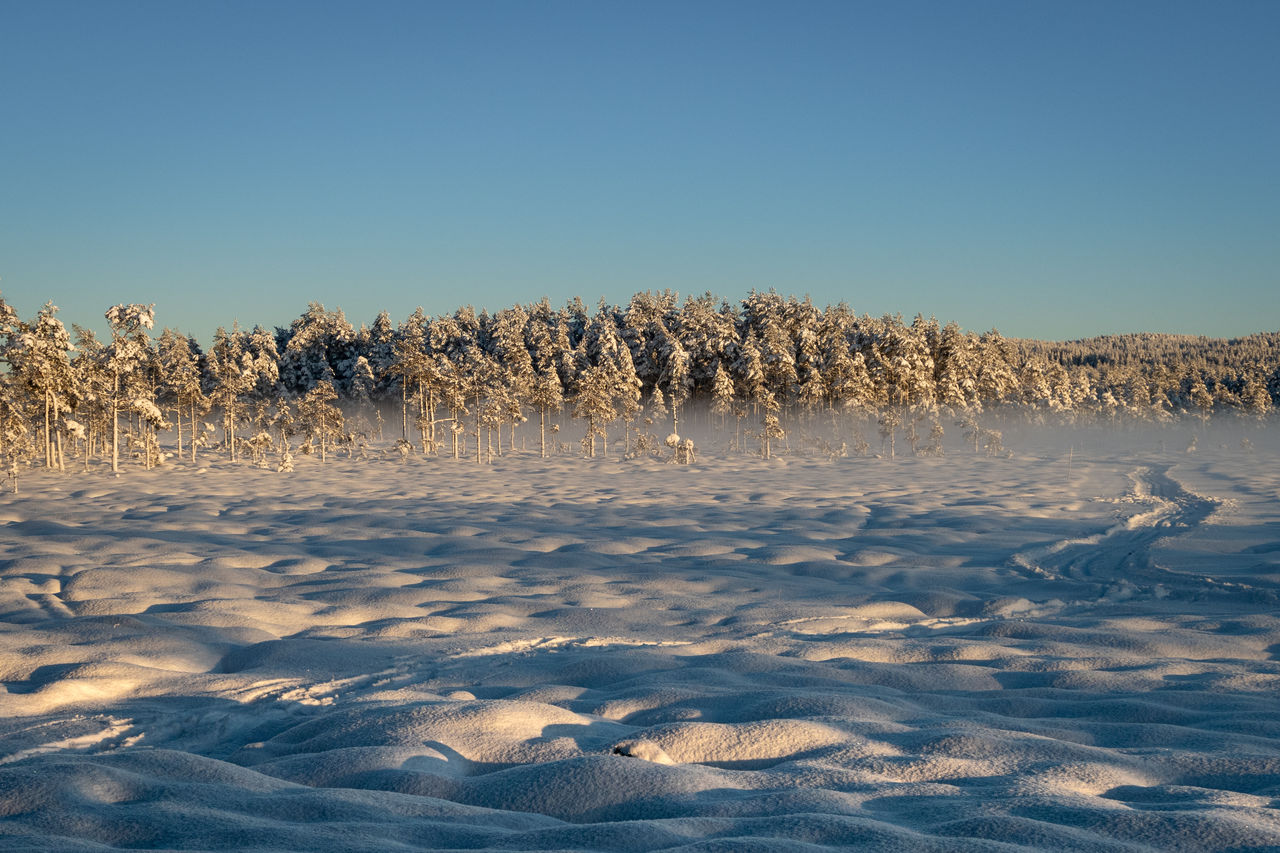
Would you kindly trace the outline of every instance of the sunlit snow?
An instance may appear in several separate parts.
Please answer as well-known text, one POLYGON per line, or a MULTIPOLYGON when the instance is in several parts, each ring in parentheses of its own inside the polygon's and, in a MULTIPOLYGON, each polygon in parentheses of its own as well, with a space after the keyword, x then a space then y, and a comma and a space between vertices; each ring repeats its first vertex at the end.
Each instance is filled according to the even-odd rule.
POLYGON ((242 850, 557 849, 1239 850, 1280 845, 1280 445, 1258 429, 1247 447, 1227 429, 1185 454, 1186 427, 1164 433, 1006 431, 1007 458, 950 449, 943 457, 773 459, 700 453, 693 465, 509 454, 486 466, 400 454, 390 440, 368 459, 300 457, 292 474, 213 459, 74 475, 33 468, 19 494, 0 497, 0 847, 57 850, 149 848, 242 850))

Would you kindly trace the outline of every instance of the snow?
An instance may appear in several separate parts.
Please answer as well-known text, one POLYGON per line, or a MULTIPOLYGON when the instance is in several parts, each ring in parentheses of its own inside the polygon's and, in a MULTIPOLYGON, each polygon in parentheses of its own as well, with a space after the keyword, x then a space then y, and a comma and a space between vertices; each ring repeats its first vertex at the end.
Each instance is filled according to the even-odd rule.
POLYGON ((1222 850, 1280 846, 1280 441, 1254 431, 1250 448, 1208 436, 1188 455, 1185 436, 1005 430, 1006 458, 949 450, 945 457, 833 458, 699 456, 694 465, 508 454, 489 466, 387 452, 371 462, 301 457, 287 474, 206 458, 108 477, 31 469, 20 494, 0 501, 0 848, 71 850, 150 848, 218 850, 815 850, 1222 850))

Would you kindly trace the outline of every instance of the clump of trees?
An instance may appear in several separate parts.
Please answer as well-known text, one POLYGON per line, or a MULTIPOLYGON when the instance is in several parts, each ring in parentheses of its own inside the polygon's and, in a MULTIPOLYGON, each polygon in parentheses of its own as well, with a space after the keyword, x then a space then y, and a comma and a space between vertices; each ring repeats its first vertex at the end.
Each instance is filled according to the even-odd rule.
POLYGON ((490 313, 467 307, 432 318, 419 309, 398 325, 383 311, 369 325, 353 326, 342 313, 314 303, 286 328, 218 329, 207 352, 191 337, 166 327, 154 338, 154 306, 121 303, 106 310, 110 341, 99 341, 88 328, 64 329, 51 302, 25 322, 0 298, 0 456, 13 483, 22 467, 37 465, 65 470, 70 459, 107 461, 118 472, 123 457, 151 467, 174 455, 194 462, 203 451, 266 467, 271 456, 287 471, 295 449, 326 460, 335 452, 359 453, 373 434, 382 439, 383 412, 399 414, 398 455, 414 453, 486 462, 533 443, 537 453, 694 459, 680 426, 699 416, 730 451, 769 457, 779 452, 870 453, 875 435, 883 455, 941 453, 944 423, 958 425, 975 451, 1000 452, 1000 434, 980 424, 993 411, 1030 421, 1202 421, 1224 413, 1263 421, 1280 397, 1280 332, 1229 340, 1150 334, 1105 337, 1065 343, 1007 339, 994 330, 978 334, 922 317, 856 315, 846 304, 825 308, 769 290, 732 303, 707 294, 681 299, 671 291, 637 293, 624 307, 601 302, 591 311, 578 298, 557 309, 546 300, 490 313))

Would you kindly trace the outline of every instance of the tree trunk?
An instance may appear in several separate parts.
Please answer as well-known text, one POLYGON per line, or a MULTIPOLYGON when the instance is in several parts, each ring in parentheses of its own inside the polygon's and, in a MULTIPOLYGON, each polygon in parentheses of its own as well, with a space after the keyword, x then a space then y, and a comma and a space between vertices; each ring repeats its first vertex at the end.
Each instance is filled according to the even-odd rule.
POLYGON ((545 459, 547 457, 546 446, 546 417, 547 411, 545 407, 540 407, 540 450, 541 458, 545 459))
POLYGON ((479 407, 479 400, 477 396, 476 403, 475 433, 476 437, 476 458, 477 464, 483 464, 482 443, 483 436, 480 424, 479 407))
POLYGON ((429 425, 425 422, 426 418, 427 412, 423 382, 419 379, 417 393, 418 417, 420 428, 420 442, 423 454, 426 455, 428 451, 428 435, 429 425))
POLYGON ((119 427, 118 423, 119 417, 119 372, 114 373, 112 403, 112 469, 113 473, 118 473, 118 459, 119 455, 118 450, 119 427))
POLYGON ((402 386, 402 439, 407 441, 407 400, 408 396, 406 379, 402 378, 401 384, 402 386))
POLYGON ((51 393, 46 389, 45 394, 44 429, 45 448, 46 454, 46 468, 53 467, 52 437, 50 430, 51 419, 50 415, 51 403, 51 393))
POLYGON ((437 450, 436 434, 436 419, 435 415, 436 407, 436 403, 433 391, 428 391, 427 396, 427 410, 429 425, 429 437, 428 441, 431 455, 435 455, 437 450))

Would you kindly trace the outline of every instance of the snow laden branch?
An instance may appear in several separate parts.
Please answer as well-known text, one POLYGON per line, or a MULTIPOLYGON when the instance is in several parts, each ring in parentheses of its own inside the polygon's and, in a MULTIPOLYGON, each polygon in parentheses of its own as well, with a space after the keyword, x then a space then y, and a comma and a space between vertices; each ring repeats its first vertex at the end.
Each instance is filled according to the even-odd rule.
POLYGON ((196 465, 201 451, 217 452, 227 460, 288 469, 295 450, 327 461, 333 454, 447 457, 491 464, 507 453, 574 454, 592 458, 689 461, 715 454, 938 455, 953 427, 960 449, 992 455, 1005 453, 995 418, 1026 423, 1184 422, 1201 432, 1212 417, 1232 417, 1247 425, 1267 423, 1280 396, 1280 332, 1227 341, 1168 335, 1118 336, 1063 343, 1007 339, 995 330, 973 333, 931 318, 858 315, 845 304, 820 308, 808 301, 755 290, 735 304, 706 294, 682 300, 672 291, 647 291, 621 306, 601 302, 591 310, 578 298, 557 309, 546 300, 490 313, 465 307, 431 318, 420 308, 397 325, 385 311, 358 329, 339 311, 314 303, 286 328, 219 328, 206 352, 194 338, 167 327, 154 339, 155 306, 123 303, 106 310, 109 341, 77 325, 69 335, 51 302, 25 322, 0 298, 0 453, 11 478, 32 465, 67 470, 68 459, 107 462, 115 473, 126 459, 148 466, 179 459, 196 465), (695 434, 701 446, 684 445, 695 434))

